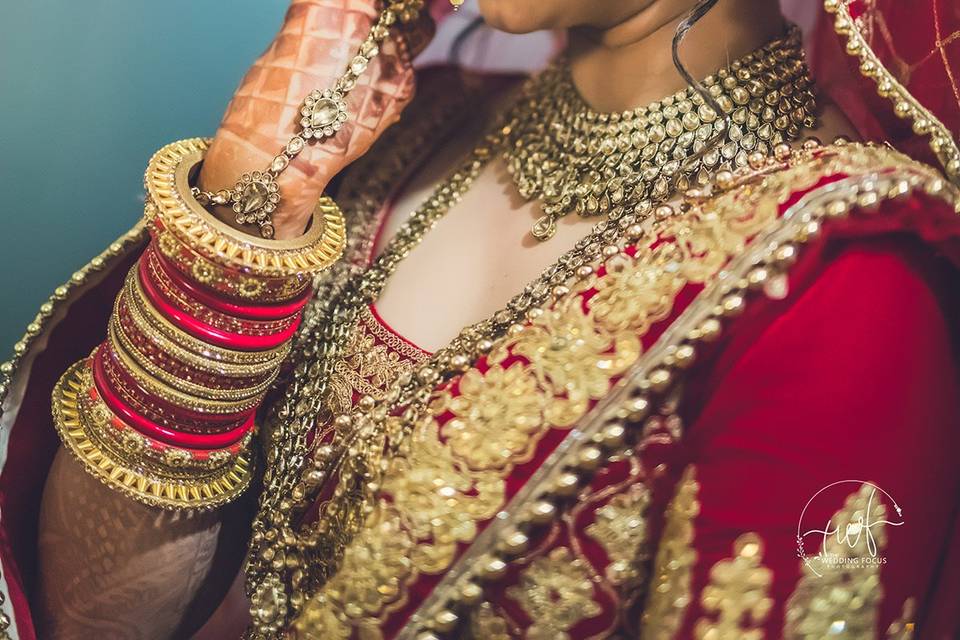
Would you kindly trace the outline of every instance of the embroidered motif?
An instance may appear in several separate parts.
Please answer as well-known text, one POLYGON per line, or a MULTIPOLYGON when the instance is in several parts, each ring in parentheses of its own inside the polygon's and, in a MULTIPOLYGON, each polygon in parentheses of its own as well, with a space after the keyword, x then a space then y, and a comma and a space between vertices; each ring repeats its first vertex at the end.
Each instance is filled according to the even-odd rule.
POLYGON ((587 411, 589 401, 603 397, 609 390, 610 379, 623 373, 640 355, 640 340, 632 330, 610 335, 600 330, 589 313, 582 312, 580 296, 571 296, 552 309, 546 311, 504 345, 504 351, 512 347, 513 352, 526 358, 541 384, 551 397, 546 410, 546 418, 550 424, 561 427, 569 427, 587 411))
POLYGON ((510 629, 506 620, 497 613, 489 603, 483 602, 473 613, 470 620, 470 637, 474 640, 511 640, 510 629))
POLYGON ((349 412, 352 407, 354 393, 379 397, 388 383, 405 373, 412 373, 416 364, 426 359, 427 355, 403 341, 384 328, 368 308, 364 307, 338 362, 328 384, 327 409, 333 417, 349 412))
POLYGON ((610 583, 626 590, 643 582, 646 573, 644 567, 649 556, 647 519, 650 496, 646 486, 638 482, 630 487, 624 492, 616 495, 595 512, 595 521, 586 528, 586 533, 602 546, 610 561, 605 572, 610 583))
MULTIPOLYGON (((875 637, 878 632, 878 609, 884 593, 880 579, 880 563, 860 563, 849 569, 842 561, 869 557, 868 535, 849 536, 847 542, 832 545, 830 550, 838 556, 838 565, 818 576, 807 564, 803 564, 801 578, 786 604, 784 637, 789 639, 854 638, 875 637)), ((886 547, 886 506, 874 496, 874 488, 864 483, 859 490, 848 497, 843 508, 838 511, 829 522, 840 531, 851 531, 868 521, 873 524, 870 530, 879 552, 886 547)))
POLYGON ((459 394, 449 400, 448 407, 454 417, 444 425, 442 432, 454 454, 463 459, 471 468, 479 470, 500 469, 519 459, 528 459, 538 440, 534 435, 543 429, 543 415, 545 400, 539 388, 537 379, 528 366, 516 362, 505 368, 496 363, 482 374, 475 369, 468 370, 459 380, 459 394))
POLYGON ((710 581, 701 594, 701 603, 705 612, 716 615, 713 617, 703 617, 697 623, 695 629, 696 637, 701 640, 720 638, 742 638, 746 640, 762 640, 764 636, 762 627, 773 605, 769 592, 774 573, 762 564, 763 554, 763 543, 756 533, 745 533, 737 538, 734 544, 734 558, 718 561, 710 570, 710 581))
POLYGON ((570 638, 568 631, 580 622, 595 616, 601 612, 601 608, 594 600, 594 588, 588 567, 582 559, 575 557, 567 547, 556 547, 549 555, 536 558, 522 573, 519 584, 507 589, 507 595, 518 603, 533 623, 525 632, 528 640, 564 640, 570 638))
POLYGON ((691 599, 691 573, 697 557, 693 544, 694 536, 694 520, 701 510, 698 498, 699 486, 696 479, 693 465, 686 468, 665 514, 665 525, 656 558, 652 585, 641 620, 642 630, 640 635, 646 640, 653 639, 669 640, 676 635, 691 599))
POLYGON ((414 542, 401 530, 399 513, 381 500, 356 539, 358 543, 351 545, 345 554, 341 569, 328 583, 322 593, 310 601, 296 624, 299 633, 304 633, 306 638, 346 640, 352 636, 352 626, 364 623, 364 619, 399 598, 401 579, 412 572, 410 557, 414 542))
POLYGON ((418 425, 411 440, 409 454, 396 459, 385 481, 384 492, 391 497, 403 520, 405 530, 416 542, 412 555, 413 563, 418 570, 427 573, 436 573, 445 570, 453 560, 458 543, 471 541, 477 534, 477 522, 492 518, 504 502, 505 483, 498 473, 490 472, 470 472, 455 460, 452 449, 441 442, 438 435, 438 425, 434 419, 428 418, 418 425))

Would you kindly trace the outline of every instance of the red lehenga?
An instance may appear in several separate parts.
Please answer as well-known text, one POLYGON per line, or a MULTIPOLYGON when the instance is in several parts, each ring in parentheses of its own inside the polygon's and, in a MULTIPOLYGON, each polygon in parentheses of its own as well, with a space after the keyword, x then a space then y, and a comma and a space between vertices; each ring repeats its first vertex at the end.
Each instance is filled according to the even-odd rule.
MULTIPOLYGON (((394 378, 421 376, 426 409, 387 468, 373 509, 346 546, 342 565, 305 602, 292 624, 304 638, 584 638, 629 637, 950 638, 960 633, 960 480, 953 454, 960 438, 957 269, 960 265, 960 194, 939 171, 880 144, 808 145, 725 178, 679 213, 631 230, 551 292, 551 299, 455 374, 438 381, 422 368, 429 355, 390 330, 372 307, 362 313, 329 382, 331 416, 354 410, 364 395, 378 396, 394 378)), ((111 303, 143 237, 135 230, 57 293, 19 348, 4 403, 0 489, 3 609, 9 637, 34 638, 29 606, 35 565, 36 513, 47 465, 58 443, 48 418, 50 391, 62 371, 103 339, 89 328, 105 326, 111 303)), ((912 93, 940 117, 912 127, 939 140, 934 149, 954 179, 960 111, 950 47, 960 28, 960 13, 933 0, 929 13, 882 1, 853 7, 875 48, 912 93)), ((847 84, 838 100, 869 133, 924 151, 882 104, 862 99, 847 84)), ((839 70, 837 43, 824 34, 818 54, 825 77, 839 70)), ((367 194, 365 182, 347 176, 341 192, 345 210, 367 194)), ((369 247, 357 240, 347 261, 365 259, 369 247)), ((881 91, 896 95, 897 86, 880 73, 881 91)), ((389 146, 374 160, 390 167, 389 146)), ((403 132, 385 140, 402 149, 403 132)))

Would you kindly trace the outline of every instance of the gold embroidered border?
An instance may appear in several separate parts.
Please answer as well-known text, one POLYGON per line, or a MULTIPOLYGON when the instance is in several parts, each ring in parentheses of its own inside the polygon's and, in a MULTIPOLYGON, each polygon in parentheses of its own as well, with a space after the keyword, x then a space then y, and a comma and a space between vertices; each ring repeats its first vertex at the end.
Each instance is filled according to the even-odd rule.
POLYGON ((960 150, 951 133, 941 121, 917 100, 909 92, 882 63, 870 47, 849 11, 849 0, 824 0, 824 9, 835 16, 834 28, 838 34, 846 39, 846 53, 859 59, 861 74, 875 82, 878 95, 892 101, 895 115, 899 118, 910 121, 916 134, 929 137, 929 146, 941 163, 949 179, 956 184, 960 184, 960 150))

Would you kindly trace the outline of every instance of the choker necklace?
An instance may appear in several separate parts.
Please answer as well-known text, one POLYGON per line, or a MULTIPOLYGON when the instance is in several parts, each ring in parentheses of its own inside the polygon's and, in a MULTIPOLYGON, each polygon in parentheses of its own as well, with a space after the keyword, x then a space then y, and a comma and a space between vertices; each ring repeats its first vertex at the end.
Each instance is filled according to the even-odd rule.
POLYGON ((622 113, 601 113, 591 110, 573 84, 569 64, 562 63, 552 66, 525 86, 519 99, 505 117, 500 149, 518 190, 525 199, 541 201, 544 215, 535 222, 531 233, 541 242, 554 236, 557 220, 573 212, 585 217, 602 216, 615 220, 625 212, 644 213, 673 194, 705 183, 713 172, 745 166, 750 153, 768 154, 775 145, 798 138, 800 129, 815 126, 815 102, 798 28, 792 27, 788 33, 704 79, 702 83, 723 111, 722 118, 691 87, 652 104, 622 113))

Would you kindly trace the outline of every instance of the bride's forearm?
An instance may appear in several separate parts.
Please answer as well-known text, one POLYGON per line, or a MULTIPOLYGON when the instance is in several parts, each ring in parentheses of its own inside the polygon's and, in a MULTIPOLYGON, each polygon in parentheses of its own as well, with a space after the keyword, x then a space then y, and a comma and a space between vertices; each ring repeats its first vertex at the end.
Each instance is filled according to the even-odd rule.
POLYGON ((195 605, 200 587, 209 580, 222 519, 220 511, 167 511, 143 505, 107 488, 79 466, 63 449, 58 454, 49 475, 42 505, 39 542, 41 602, 37 621, 41 638, 58 639, 89 638, 160 639, 173 637, 195 605))

